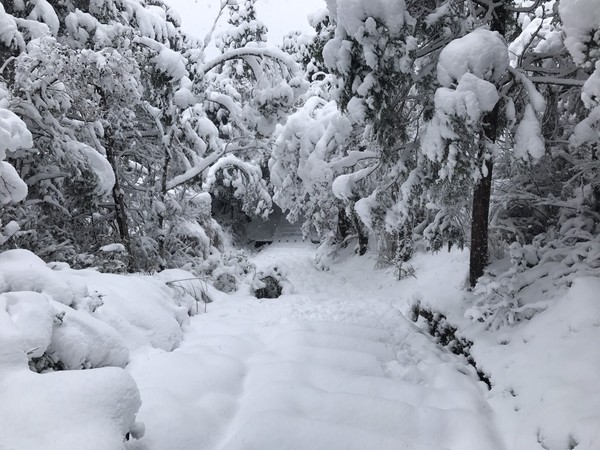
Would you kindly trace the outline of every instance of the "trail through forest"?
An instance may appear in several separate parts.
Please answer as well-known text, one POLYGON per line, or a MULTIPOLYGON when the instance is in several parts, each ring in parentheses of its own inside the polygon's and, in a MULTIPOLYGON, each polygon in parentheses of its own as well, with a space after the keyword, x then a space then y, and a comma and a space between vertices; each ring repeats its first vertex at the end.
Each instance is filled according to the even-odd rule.
POLYGON ((259 299, 242 295, 224 297, 209 305, 207 313, 193 318, 180 347, 173 352, 151 349, 136 353, 128 367, 139 387, 143 403, 138 418, 147 425, 145 438, 129 443, 131 449, 375 449, 499 449, 503 447, 494 425, 491 410, 485 399, 486 388, 463 361, 438 346, 399 312, 406 300, 390 280, 389 274, 368 271, 359 257, 325 271, 317 269, 314 264, 315 247, 307 244, 288 243, 271 246, 256 256, 254 261, 258 269, 275 264, 285 269, 295 293, 275 299, 259 299))

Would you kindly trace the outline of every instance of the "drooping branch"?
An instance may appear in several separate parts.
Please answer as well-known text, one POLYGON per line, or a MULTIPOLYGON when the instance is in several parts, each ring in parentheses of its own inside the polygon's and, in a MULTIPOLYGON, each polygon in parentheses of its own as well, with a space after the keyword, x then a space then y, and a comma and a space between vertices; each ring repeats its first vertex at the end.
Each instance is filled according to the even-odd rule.
POLYGON ((228 51, 208 62, 203 67, 203 72, 206 73, 224 64, 225 62, 246 57, 255 57, 271 59, 286 67, 292 77, 300 76, 301 75, 299 67, 293 58, 289 55, 280 50, 272 48, 254 47, 242 47, 244 48, 234 49, 228 51))
POLYGON ((221 151, 215 152, 204 158, 192 167, 187 170, 183 173, 175 177, 167 182, 166 187, 167 190, 171 190, 190 182, 201 175, 204 171, 210 167, 223 156, 225 148, 221 151))

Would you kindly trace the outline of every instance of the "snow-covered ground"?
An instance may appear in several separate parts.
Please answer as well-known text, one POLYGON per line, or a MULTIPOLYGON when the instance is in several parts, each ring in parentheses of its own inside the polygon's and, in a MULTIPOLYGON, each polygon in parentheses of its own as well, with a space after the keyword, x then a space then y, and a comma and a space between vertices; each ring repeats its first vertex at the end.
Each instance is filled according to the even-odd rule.
POLYGON ((387 273, 371 271, 372 260, 355 258, 343 266, 320 272, 313 264, 315 248, 306 244, 280 244, 268 248, 256 257, 257 268, 278 264, 284 265, 296 293, 273 300, 238 295, 209 304, 208 313, 192 319, 181 346, 173 352, 151 350, 135 354, 128 368, 140 388, 143 403, 138 419, 146 424, 146 436, 130 447, 134 449, 401 449, 501 449, 503 444, 495 428, 491 410, 485 399, 486 388, 465 363, 437 346, 402 315, 395 305, 405 296, 387 273))
POLYGON ((591 450, 600 448, 600 395, 596 386, 600 367, 600 330, 599 279, 578 278, 565 297, 529 321, 493 333, 462 317, 468 302, 463 289, 469 255, 459 251, 417 256, 413 262, 417 277, 396 282, 391 270, 374 270, 375 256, 354 257, 351 252, 325 264, 330 270, 318 270, 314 262, 316 246, 304 243, 282 243, 271 245, 253 258, 258 271, 277 265, 288 277, 294 291, 275 299, 257 299, 249 295, 248 285, 232 296, 211 290, 212 302, 206 312, 187 319, 187 313, 196 312, 195 305, 166 286, 163 281, 189 277, 184 271, 169 271, 154 277, 106 275, 91 271, 74 271, 58 264, 49 267, 28 252, 14 251, 0 254, 0 342, 0 449, 184 450, 189 449, 324 449, 591 450), (406 317, 416 300, 444 312, 473 343, 472 352, 480 368, 491 378, 491 391, 466 361, 438 345, 406 317), (28 370, 26 353, 38 356, 45 352, 57 355, 69 370, 39 374, 28 370), (123 442, 126 433, 135 439, 123 442))

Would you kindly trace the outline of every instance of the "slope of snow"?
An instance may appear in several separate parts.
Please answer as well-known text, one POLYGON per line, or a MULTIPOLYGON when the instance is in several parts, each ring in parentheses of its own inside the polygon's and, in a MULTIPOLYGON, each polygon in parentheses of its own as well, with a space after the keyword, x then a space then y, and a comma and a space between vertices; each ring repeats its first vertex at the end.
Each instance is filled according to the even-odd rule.
POLYGON ((29 252, 16 250, 0 253, 0 449, 184 450, 189 449, 319 449, 592 450, 600 448, 600 392, 597 388, 597 375, 600 371, 600 305, 597 300, 600 284, 597 277, 574 278, 572 287, 538 299, 545 302, 546 310, 523 322, 494 331, 464 317, 471 300, 464 290, 468 264, 468 252, 418 254, 411 262, 417 276, 396 282, 392 269, 374 271, 375 255, 356 257, 348 251, 340 259, 315 266, 315 247, 305 243, 282 243, 271 246, 253 258, 257 274, 276 266, 293 288, 277 299, 257 299, 248 293, 256 280, 248 280, 240 292, 228 295, 209 288, 214 302, 208 305, 207 312, 188 319, 188 315, 198 311, 191 298, 168 287, 165 282, 183 279, 193 291, 204 287, 187 272, 173 269, 151 277, 101 274, 92 270, 76 271, 57 263, 47 265, 29 252), (478 366, 491 380, 490 391, 463 357, 453 355, 405 318, 416 301, 442 312, 473 344, 470 351, 478 366), (50 356, 62 362, 64 371, 39 370, 40 361, 50 356))
POLYGON ((556 285, 551 276, 538 278, 528 291, 531 298, 528 302, 541 304, 545 310, 532 318, 494 331, 485 328, 483 324, 466 319, 473 299, 455 284, 444 281, 429 283, 431 273, 439 273, 446 279, 451 270, 457 270, 465 276, 469 255, 465 253, 435 256, 418 255, 412 263, 418 278, 402 281, 403 290, 410 293, 423 304, 443 313, 461 331, 461 335, 474 342, 470 352, 479 366, 490 378, 493 387, 486 397, 494 411, 499 433, 503 437, 505 448, 511 450, 594 450, 600 448, 600 392, 597 387, 600 370, 600 348, 596 343, 600 341, 600 304, 598 300, 600 279, 582 274, 578 279, 575 273, 572 288, 565 290, 556 285), (418 274, 429 273, 422 280, 418 274))
POLYGON ((494 428, 491 410, 484 399, 485 385, 477 380, 471 368, 435 344, 406 320, 394 305, 404 297, 389 273, 365 271, 374 262, 365 258, 352 260, 343 267, 325 272, 317 270, 313 263, 315 248, 307 244, 284 244, 270 247, 255 258, 257 268, 283 264, 296 293, 273 300, 261 300, 242 294, 220 298, 208 307, 208 313, 193 319, 179 348, 170 353, 154 349, 135 354, 128 368, 138 385, 144 400, 139 417, 146 425, 146 437, 129 445, 133 449, 241 449, 306 449, 310 448, 379 449, 502 449, 501 441, 494 428))

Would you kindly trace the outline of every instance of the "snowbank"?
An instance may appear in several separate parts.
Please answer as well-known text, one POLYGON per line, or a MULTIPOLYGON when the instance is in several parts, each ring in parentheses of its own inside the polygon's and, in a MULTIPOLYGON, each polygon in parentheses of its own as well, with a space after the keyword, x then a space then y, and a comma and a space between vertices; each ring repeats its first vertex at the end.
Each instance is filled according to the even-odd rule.
MULTIPOLYGON (((74 449, 112 450, 125 448, 125 437, 141 437, 144 425, 135 422, 141 401, 136 383, 123 368, 129 363, 131 351, 145 347, 153 347, 161 351, 172 351, 182 340, 182 326, 194 312, 192 297, 169 287, 157 277, 104 274, 91 270, 72 270, 65 264, 47 264, 27 250, 11 250, 0 254, 0 400, 0 449, 7 449, 74 449)), ((191 274, 178 270, 177 277, 190 278, 191 274)))
POLYGON ((600 448, 600 411, 600 393, 597 388, 597 375, 600 371, 600 349, 596 343, 600 341, 600 305, 598 298, 600 279, 579 267, 574 267, 565 284, 557 275, 566 272, 560 266, 566 258, 556 262, 550 260, 536 266, 523 274, 533 278, 524 281, 523 277, 513 276, 515 287, 527 307, 538 307, 536 314, 523 314, 519 321, 507 323, 491 329, 486 322, 473 321, 473 304, 482 298, 481 289, 470 295, 463 290, 468 268, 468 252, 456 252, 433 255, 417 255, 412 261, 417 277, 401 280, 399 287, 405 299, 398 305, 404 311, 408 303, 416 299, 433 310, 443 313, 458 330, 457 334, 473 342, 470 352, 479 369, 489 377, 492 387, 487 396, 506 449, 515 450, 543 449, 558 450, 571 448, 592 449, 600 448), (520 283, 526 283, 522 291, 520 283))

